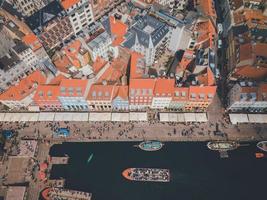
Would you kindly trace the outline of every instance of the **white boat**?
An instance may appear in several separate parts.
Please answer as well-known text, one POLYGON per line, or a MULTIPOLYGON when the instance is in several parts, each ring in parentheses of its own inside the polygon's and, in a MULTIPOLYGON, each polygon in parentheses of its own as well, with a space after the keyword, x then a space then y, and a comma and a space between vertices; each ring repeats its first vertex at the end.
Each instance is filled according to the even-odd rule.
POLYGON ((257 147, 263 151, 267 152, 267 141, 262 141, 257 143, 257 147))

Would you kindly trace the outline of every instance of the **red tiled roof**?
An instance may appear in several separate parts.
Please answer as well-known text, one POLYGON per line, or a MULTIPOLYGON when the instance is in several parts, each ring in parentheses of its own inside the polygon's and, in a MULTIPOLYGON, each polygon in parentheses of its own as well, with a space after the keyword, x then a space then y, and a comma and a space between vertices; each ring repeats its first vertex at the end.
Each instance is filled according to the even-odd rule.
POLYGON ((90 89, 90 90, 88 94, 87 100, 98 101, 105 101, 112 100, 116 91, 116 86, 114 85, 109 85, 97 84, 93 84, 90 89))
POLYGON ((117 37, 123 37, 127 32, 128 26, 121 21, 120 20, 116 20, 114 16, 110 16, 109 18, 111 33, 117 37))
POLYGON ((216 93, 217 86, 190 86, 189 89, 189 99, 192 101, 210 101, 212 100, 216 93), (192 94, 195 94, 195 98, 192 98, 192 94), (204 95, 204 98, 202 98, 199 96, 204 95), (211 95, 211 98, 208 98, 209 95, 211 95))
POLYGON ((60 84, 60 96, 83 96, 87 86, 88 80, 74 79, 63 79, 60 84))
POLYGON ((144 89, 148 90, 148 89, 152 90, 152 94, 146 93, 146 95, 153 95, 153 91, 155 86, 156 80, 157 79, 130 79, 130 87, 129 85, 130 92, 133 88, 134 90, 139 89, 144 89))
POLYGON ((62 0, 61 3, 62 7, 66 10, 72 6, 78 3, 80 0, 62 0))
POLYGON ((33 51, 37 50, 42 47, 42 45, 37 37, 37 36, 32 33, 25 35, 22 39, 25 44, 31 47, 33 51))
POLYGON ((62 57, 55 60, 54 63, 57 69, 62 72, 64 73, 68 73, 69 71, 70 66, 71 68, 71 63, 67 56, 65 55, 63 56, 62 57))
POLYGON ((61 80, 66 78, 64 75, 60 74, 59 75, 53 78, 49 83, 49 85, 59 85, 61 81, 61 80))
POLYGON ((129 87, 127 86, 117 86, 118 91, 115 97, 119 97, 125 100, 129 99, 128 98, 128 93, 129 87))
POLYGON ((0 100, 1 100, 20 101, 29 95, 36 89, 37 85, 44 84, 45 84, 46 80, 46 76, 40 71, 36 71, 34 72, 25 78, 21 80, 18 84, 19 85, 11 86, 10 88, 0 95, 0 100))
POLYGON ((107 63, 107 61, 106 61, 100 57, 97 57, 95 62, 93 63, 92 67, 95 74, 97 74, 107 63))
POLYGON ((60 93, 60 87, 57 85, 39 85, 34 96, 33 100, 39 105, 39 102, 55 101, 55 102, 59 101, 58 98, 58 97, 60 93))
POLYGON ((158 96, 164 96, 170 94, 172 94, 169 96, 173 96, 172 95, 174 91, 174 87, 175 81, 174 79, 157 79, 155 84, 154 91, 154 96, 160 95, 158 96))

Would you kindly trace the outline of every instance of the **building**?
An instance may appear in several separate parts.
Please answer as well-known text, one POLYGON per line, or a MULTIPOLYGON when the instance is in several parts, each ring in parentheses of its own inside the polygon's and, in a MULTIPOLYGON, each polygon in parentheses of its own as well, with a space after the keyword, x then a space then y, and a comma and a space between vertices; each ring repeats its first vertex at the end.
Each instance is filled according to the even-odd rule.
POLYGON ((45 6, 46 1, 40 0, 11 0, 11 2, 20 13, 22 13, 23 16, 29 16, 33 14, 40 9, 45 6))
POLYGON ((154 11, 149 14, 152 15, 166 23, 169 27, 169 36, 168 49, 172 52, 174 53, 179 50, 186 50, 188 47, 189 49, 190 42, 193 35, 192 31, 190 29, 189 31, 188 25, 185 21, 178 19, 172 16, 165 12, 161 11, 154 11))
MULTIPOLYGON (((79 40, 74 40, 64 47, 53 56, 53 61, 58 70, 63 73, 67 75, 69 74, 72 76, 74 76, 81 71, 90 71, 89 62, 92 62, 89 53, 79 40)), ((83 73, 87 74, 84 72, 83 72, 83 73)))
POLYGON ((99 20, 101 18, 110 11, 118 5, 119 5, 124 1, 122 0, 94 0, 92 1, 91 2, 92 8, 95 20, 99 20))
POLYGON ((16 44, 15 45, 12 49, 15 54, 17 55, 19 59, 25 63, 28 67, 32 67, 34 68, 37 64, 38 66, 39 61, 36 56, 32 49, 23 42, 18 40, 16 40, 16 44))
POLYGON ((47 79, 43 72, 39 71, 35 71, 20 81, 16 85, 9 87, 6 91, 1 94, 0 95, 0 102, 11 109, 27 109, 27 108, 33 101, 33 99, 34 93, 38 85, 45 84, 47 79))
MULTIPOLYGON (((117 94, 117 90, 115 85, 107 85, 106 82, 102 82, 104 83, 94 84, 92 85, 88 94, 87 100, 89 107, 90 110, 95 110, 99 111, 104 110, 112 110, 112 106, 113 104, 112 102, 116 92, 117 94)), ((115 103, 116 105, 116 100, 115 103)))
POLYGON ((228 95, 228 111, 235 112, 249 112, 253 113, 262 112, 266 112, 267 110, 267 84, 263 82, 261 83, 252 82, 248 81, 242 81, 240 82, 235 84, 229 92, 228 95))
POLYGON ((170 104, 173 98, 174 89, 175 81, 174 79, 157 79, 154 87, 152 103, 151 108, 156 109, 162 109, 169 108, 170 106, 170 104))
POLYGON ((129 101, 128 92, 129 86, 125 85, 120 85, 122 86, 116 86, 117 93, 116 91, 114 96, 115 96, 112 101, 112 109, 115 110, 121 110, 125 111, 129 109, 129 101))
POLYGON ((97 57, 100 57, 107 61, 109 60, 109 52, 111 51, 111 47, 112 41, 110 36, 104 29, 100 29, 91 36, 89 40, 86 41, 92 60, 95 61, 97 57))
POLYGON ((140 16, 138 20, 134 23, 127 33, 125 43, 124 41, 123 46, 127 48, 137 52, 144 55, 145 61, 146 66, 152 66, 157 59, 161 56, 166 49, 168 44, 169 28, 166 24, 155 18, 149 15, 140 16))
POLYGON ((72 79, 63 79, 60 84, 59 87, 59 93, 58 98, 62 106, 65 110, 74 110, 72 111, 79 110, 88 110, 88 105, 86 99, 89 89, 89 84, 88 80, 72 79))
POLYGON ((156 81, 156 79, 132 79, 130 80, 129 89, 129 95, 130 109, 133 110, 140 110, 148 108, 150 108, 152 104, 152 102, 154 95, 153 93, 156 81))
POLYGON ((59 3, 58 1, 53 1, 32 15, 26 18, 26 22, 27 24, 31 29, 34 33, 34 34, 38 36, 42 44, 47 51, 50 51, 61 44, 62 43, 67 39, 71 37, 74 33, 71 23, 68 16, 66 12, 59 3))
POLYGON ((94 22, 93 12, 92 11, 92 7, 89 0, 62 0, 61 3, 62 6, 67 13, 69 17, 69 19, 75 34, 77 35, 80 32, 94 22))

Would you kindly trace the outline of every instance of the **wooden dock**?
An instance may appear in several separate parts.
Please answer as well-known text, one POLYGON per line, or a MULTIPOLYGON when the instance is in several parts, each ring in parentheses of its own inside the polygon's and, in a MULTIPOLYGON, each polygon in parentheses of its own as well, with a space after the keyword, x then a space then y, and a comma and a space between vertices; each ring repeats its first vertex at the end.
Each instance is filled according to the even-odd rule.
POLYGON ((67 157, 51 157, 51 163, 52 165, 61 164, 68 164, 69 158, 70 157, 65 156, 67 157))

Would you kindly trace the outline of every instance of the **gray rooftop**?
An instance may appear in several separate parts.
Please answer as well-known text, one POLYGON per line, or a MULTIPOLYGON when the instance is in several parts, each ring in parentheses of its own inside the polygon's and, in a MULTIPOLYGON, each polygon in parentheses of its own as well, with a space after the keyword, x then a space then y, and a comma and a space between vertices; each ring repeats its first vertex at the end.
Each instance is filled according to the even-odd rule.
POLYGON ((7 71, 14 66, 20 62, 19 58, 14 52, 10 52, 4 56, 0 58, 0 70, 7 71))
POLYGON ((19 54, 28 49, 29 47, 24 43, 18 40, 15 42, 16 44, 13 48, 14 51, 19 54))
POLYGON ((110 37, 108 33, 105 31, 104 32, 100 34, 95 38, 89 42, 87 44, 90 49, 93 50, 96 48, 99 48, 99 46, 101 43, 105 43, 110 37))
POLYGON ((147 15, 143 16, 145 17, 140 18, 135 22, 126 35, 126 40, 123 45, 124 46, 128 48, 130 48, 138 41, 141 45, 146 47, 147 49, 152 42, 152 46, 156 46, 166 35, 169 31, 169 27, 164 23, 151 16, 147 15))

